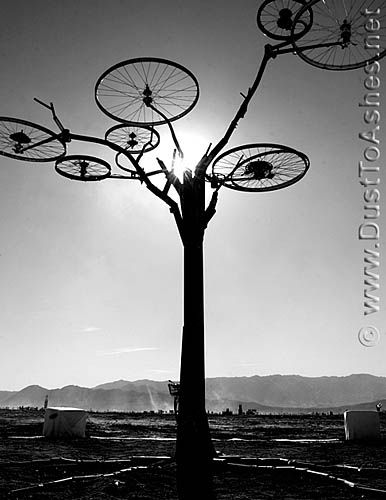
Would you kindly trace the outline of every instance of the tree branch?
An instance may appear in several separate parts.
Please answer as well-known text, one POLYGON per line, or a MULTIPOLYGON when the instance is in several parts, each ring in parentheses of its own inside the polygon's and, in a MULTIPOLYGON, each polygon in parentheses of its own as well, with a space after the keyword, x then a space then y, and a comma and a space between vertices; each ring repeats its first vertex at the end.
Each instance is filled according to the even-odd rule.
POLYGON ((172 125, 168 117, 150 103, 145 103, 147 107, 148 107, 160 115, 165 121, 165 122, 168 126, 173 140, 178 152, 180 157, 183 158, 183 152, 180 146, 176 135, 172 125))
POLYGON ((208 225, 208 224, 215 214, 216 212, 216 207, 218 199, 218 195, 219 187, 213 192, 211 199, 211 200, 204 214, 204 227, 205 229, 208 225))
POLYGON ((182 186, 180 181, 176 175, 168 170, 164 163, 161 159, 157 158, 157 160, 161 168, 165 173, 165 174, 170 182, 175 188, 178 194, 182 193, 181 192, 182 186))
POLYGON ((226 146, 237 126, 240 119, 244 118, 251 100, 254 95, 261 80, 266 67, 269 60, 275 56, 272 46, 266 44, 264 55, 260 65, 259 69, 252 86, 248 90, 248 92, 240 106, 223 137, 205 157, 205 161, 201 161, 196 168, 196 172, 200 175, 205 174, 206 170, 209 165, 222 149, 226 146))

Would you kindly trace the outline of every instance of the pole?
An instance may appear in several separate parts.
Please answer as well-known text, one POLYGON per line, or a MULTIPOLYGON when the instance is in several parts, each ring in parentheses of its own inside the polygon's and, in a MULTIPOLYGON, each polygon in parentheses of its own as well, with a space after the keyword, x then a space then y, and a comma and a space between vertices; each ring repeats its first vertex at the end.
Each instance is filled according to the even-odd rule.
POLYGON ((205 406, 205 390, 204 295, 203 242, 204 232, 205 192, 204 179, 193 177, 190 171, 185 171, 181 197, 181 203, 183 223, 184 269, 184 322, 182 340, 180 378, 180 393, 177 432, 176 458, 177 462, 177 484, 179 500, 214 500, 212 464, 214 451, 210 436, 207 416, 205 406))

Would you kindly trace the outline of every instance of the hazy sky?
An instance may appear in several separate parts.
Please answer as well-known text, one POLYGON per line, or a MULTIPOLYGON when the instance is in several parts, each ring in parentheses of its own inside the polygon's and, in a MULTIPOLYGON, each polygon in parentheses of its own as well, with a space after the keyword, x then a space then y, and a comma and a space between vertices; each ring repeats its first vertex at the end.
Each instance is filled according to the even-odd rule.
MULTIPOLYGON (((334 72, 314 68, 292 54, 272 60, 248 112, 229 144, 228 148, 253 142, 272 142, 287 145, 306 153, 311 159, 311 169, 299 183, 273 193, 243 193, 221 189, 217 213, 206 232, 206 376, 248 376, 254 374, 344 375, 364 372, 386 376, 385 267, 380 267, 381 312, 363 318, 363 243, 358 240, 358 227, 363 219, 363 189, 358 180, 358 163, 363 157, 364 142, 357 135, 368 128, 363 121, 364 71, 334 72), (364 325, 375 325, 382 335, 377 347, 363 347, 358 340, 358 331, 364 325)), ((97 183, 74 182, 57 175, 52 164, 23 163, 0 156, 0 389, 14 390, 35 383, 50 388, 73 384, 90 386, 117 379, 178 379, 182 316, 182 248, 173 219, 166 206, 136 181, 107 180, 97 183)), ((33 97, 55 102, 58 115, 72 132, 100 136, 115 123, 98 109, 94 100, 94 83, 107 68, 123 60, 139 57, 161 57, 180 63, 192 71, 200 82, 200 101, 191 113, 174 124, 184 151, 194 159, 221 136, 255 76, 267 38, 260 34, 255 21, 258 1, 183 0, 145 1, 117 0, 3 0, 0 24, 1 115, 25 119, 56 130, 48 112, 33 101, 33 97)), ((160 127, 161 145, 145 164, 149 168, 156 167, 155 155, 170 163, 173 148, 166 126, 160 127)), ((114 156, 102 148, 80 143, 70 143, 68 152, 98 155, 113 163, 114 156)), ((382 61, 381 82, 386 85, 386 61, 382 61)), ((385 208, 381 173, 381 211, 385 208)), ((385 239, 381 232, 381 261, 385 239)))

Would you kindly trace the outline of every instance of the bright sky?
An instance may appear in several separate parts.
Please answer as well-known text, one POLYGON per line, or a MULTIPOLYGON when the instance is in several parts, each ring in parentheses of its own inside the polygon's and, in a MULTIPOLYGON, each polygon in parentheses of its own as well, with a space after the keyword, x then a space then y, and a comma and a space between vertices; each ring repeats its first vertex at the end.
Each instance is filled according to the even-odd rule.
MULTIPOLYGON (((229 144, 229 148, 253 142, 272 142, 287 145, 306 153, 311 159, 311 169, 297 185, 271 193, 243 193, 221 189, 217 213, 206 233, 206 367, 207 377, 265 375, 276 373, 312 376, 364 373, 386 376, 385 302, 386 272, 380 267, 380 312, 363 317, 363 242, 358 241, 358 227, 364 216, 363 190, 358 180, 358 163, 363 157, 364 142, 357 135, 370 127, 363 122, 364 69, 345 72, 321 71, 293 55, 283 55, 271 62, 247 114, 229 144), (381 339, 376 347, 365 347, 358 342, 358 330, 367 324, 378 327, 381 339)), ((0 156, 0 389, 15 390, 34 383, 50 388, 72 384, 91 386, 117 379, 178 379, 182 318, 182 247, 169 209, 137 181, 107 180, 97 183, 72 182, 56 174, 52 164, 23 163, 0 156)), ((187 157, 198 158, 211 142, 217 143, 254 78, 267 40, 256 27, 256 1, 234 2, 194 0, 149 0, 145 2, 90 0, 3 0, 0 35, 1 80, 0 85, 1 115, 28 120, 56 130, 48 112, 32 100, 54 101, 58 115, 71 131, 101 137, 114 123, 94 105, 94 83, 107 68, 123 60, 139 57, 161 57, 180 63, 194 73, 200 83, 200 100, 192 112, 174 124, 187 157)), ((166 126, 159 127, 162 144, 146 164, 156 168, 155 155, 170 163, 173 147, 166 126)), ((113 163, 113 154, 88 144, 70 143, 70 153, 94 154, 113 163)), ((381 220, 384 228, 384 177, 381 173, 381 220)), ((385 59, 379 76, 386 89, 385 59)), ((384 232, 379 247, 383 261, 384 232)))

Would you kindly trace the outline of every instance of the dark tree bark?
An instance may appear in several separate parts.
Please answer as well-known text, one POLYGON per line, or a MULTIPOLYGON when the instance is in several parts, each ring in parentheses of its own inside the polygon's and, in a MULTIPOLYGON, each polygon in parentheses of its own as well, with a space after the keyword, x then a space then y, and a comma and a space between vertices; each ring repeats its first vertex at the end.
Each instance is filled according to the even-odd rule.
POLYGON ((214 451, 210 436, 208 421, 205 406, 205 353, 203 248, 205 204, 205 191, 204 180, 192 176, 188 171, 185 176, 181 198, 181 203, 183 223, 184 267, 184 323, 182 339, 179 406, 177 430, 177 445, 176 449, 178 494, 180 500, 214 500, 212 466, 214 451))

